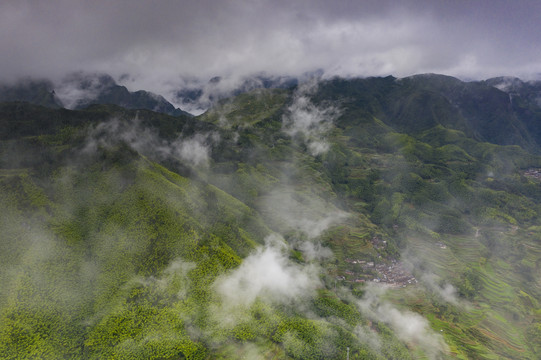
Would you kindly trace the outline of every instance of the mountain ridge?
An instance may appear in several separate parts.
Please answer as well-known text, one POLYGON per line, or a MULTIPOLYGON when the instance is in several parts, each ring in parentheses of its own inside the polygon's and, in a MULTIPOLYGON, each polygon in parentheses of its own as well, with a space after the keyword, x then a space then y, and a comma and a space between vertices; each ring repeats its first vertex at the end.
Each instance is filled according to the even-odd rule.
MULTIPOLYGON (((421 74, 398 79, 393 77, 322 80, 323 88, 331 87, 336 96, 355 96, 357 104, 348 104, 358 107, 361 98, 369 96, 363 100, 374 115, 390 125, 402 126, 402 129, 424 130, 438 123, 464 131, 477 139, 504 145, 516 144, 534 151, 541 149, 541 123, 538 119, 541 115, 541 87, 538 82, 524 82, 519 79, 514 79, 514 85, 503 92, 504 85, 510 81, 505 77, 465 82, 449 76, 434 74, 421 74), (338 90, 337 85, 349 81, 349 89, 338 90), (408 119, 415 120, 411 123, 399 124, 408 119), (352 86, 358 86, 358 90, 353 90, 352 86)), ((131 92, 119 85, 108 75, 76 73, 66 77, 57 90, 53 89, 54 84, 47 80, 33 81, 28 79, 15 86, 4 85, 0 90, 0 101, 24 101, 53 108, 62 107, 62 97, 70 109, 80 109, 93 104, 113 104, 131 109, 146 109, 176 116, 189 114, 173 106, 162 97, 142 90, 131 92)), ((249 92, 257 88, 285 88, 298 86, 297 78, 267 78, 261 75, 228 92, 233 95, 249 92)), ((187 93, 181 96, 196 97, 189 101, 195 101, 203 95, 203 90, 187 89, 189 93, 194 92, 193 96, 187 93)), ((228 95, 210 95, 208 106, 214 101, 228 95)), ((221 79, 209 83, 219 84, 221 79)))

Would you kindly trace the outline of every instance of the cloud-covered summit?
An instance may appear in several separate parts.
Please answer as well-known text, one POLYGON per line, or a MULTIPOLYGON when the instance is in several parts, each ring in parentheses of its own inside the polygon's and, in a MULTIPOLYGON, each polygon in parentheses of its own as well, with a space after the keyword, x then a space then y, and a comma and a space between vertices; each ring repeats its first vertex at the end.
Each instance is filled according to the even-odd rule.
POLYGON ((538 35, 541 31, 538 15, 541 11, 541 2, 527 0, 518 2, 495 0, 442 2, 425 0, 397 2, 387 0, 354 2, 346 1, 225 1, 207 0, 195 2, 181 1, 119 1, 100 3, 80 1, 54 0, 46 2, 24 1, 8 1, 0 4, 0 46, 5 50, 0 62, 0 77, 3 82, 25 76, 57 79, 72 71, 96 71, 110 74, 131 90, 144 89, 172 97, 182 79, 192 76, 206 81, 216 75, 234 77, 265 71, 270 74, 291 75, 322 68, 326 75, 356 76, 385 75, 405 76, 417 73, 434 72, 467 78, 484 78, 500 75, 531 77, 541 72, 541 47, 538 35))

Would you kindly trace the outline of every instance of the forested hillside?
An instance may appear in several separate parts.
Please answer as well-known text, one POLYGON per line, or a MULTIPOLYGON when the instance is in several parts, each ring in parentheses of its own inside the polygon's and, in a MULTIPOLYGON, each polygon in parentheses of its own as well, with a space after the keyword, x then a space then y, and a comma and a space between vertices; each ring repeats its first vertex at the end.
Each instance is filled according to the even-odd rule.
POLYGON ((0 279, 0 358, 161 359, 345 359, 514 359, 536 359, 541 351, 541 156, 541 111, 537 96, 526 88, 503 88, 499 79, 470 84, 436 74, 404 78, 334 79, 278 89, 258 89, 223 100, 198 117, 126 109, 117 105, 94 105, 75 111, 17 102, 0 103, 0 279))

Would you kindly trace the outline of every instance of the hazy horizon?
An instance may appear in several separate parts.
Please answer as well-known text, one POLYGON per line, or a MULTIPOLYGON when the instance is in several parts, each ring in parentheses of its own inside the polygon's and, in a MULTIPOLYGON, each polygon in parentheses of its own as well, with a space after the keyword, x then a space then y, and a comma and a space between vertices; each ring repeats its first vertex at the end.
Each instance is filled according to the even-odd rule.
POLYGON ((102 3, 56 0, 42 3, 30 1, 5 2, 0 5, 0 29, 5 36, 0 39, 0 44, 6 51, 0 62, 0 81, 9 81, 26 76, 47 78, 58 81, 68 73, 82 71, 107 73, 131 90, 146 89, 166 96, 174 90, 191 83, 205 83, 215 75, 234 80, 255 73, 295 76, 320 69, 327 76, 394 76, 401 77, 422 73, 439 73, 472 80, 504 75, 528 79, 537 78, 541 72, 541 47, 538 35, 541 31, 538 15, 541 11, 541 3, 533 1, 508 2, 504 1, 449 2, 437 1, 365 1, 361 2, 337 1, 203 1, 195 3, 184 1, 118 1, 102 3))

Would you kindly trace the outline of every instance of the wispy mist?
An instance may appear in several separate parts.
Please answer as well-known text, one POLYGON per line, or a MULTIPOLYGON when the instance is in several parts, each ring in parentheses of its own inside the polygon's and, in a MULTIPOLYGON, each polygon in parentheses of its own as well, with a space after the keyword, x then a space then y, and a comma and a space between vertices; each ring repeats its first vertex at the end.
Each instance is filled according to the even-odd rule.
POLYGON ((445 301, 454 305, 458 305, 459 301, 458 294, 456 288, 452 285, 448 283, 443 283, 436 275, 428 273, 424 273, 420 278, 421 283, 427 287, 430 290, 435 293, 445 301))
POLYGON ((431 329, 427 320, 419 314, 406 310, 401 310, 383 298, 385 290, 384 286, 370 285, 367 288, 364 296, 357 304, 362 313, 372 319, 389 325, 395 332, 399 339, 408 343, 420 346, 431 359, 439 359, 442 353, 448 352, 448 348, 442 337, 431 329))
POLYGON ((280 224, 284 231, 299 231, 311 239, 317 238, 332 225, 336 224, 346 219, 349 215, 344 211, 338 209, 330 203, 316 196, 312 196, 296 193, 294 189, 290 189, 286 188, 279 188, 273 191, 267 196, 263 200, 260 206, 262 212, 271 216, 280 224))
POLYGON ((208 166, 212 146, 219 141, 219 135, 213 132, 199 133, 189 137, 179 137, 172 141, 166 140, 159 137, 156 130, 143 126, 137 118, 130 121, 115 119, 100 123, 91 130, 84 146, 83 153, 88 153, 95 152, 99 146, 109 147, 113 144, 123 141, 131 147, 144 155, 149 155, 155 157, 159 160, 164 160, 170 158, 177 158, 190 165, 204 167, 208 166))
POLYGON ((293 242, 293 246, 299 249, 302 253, 304 258, 308 261, 318 261, 327 260, 333 257, 334 254, 330 248, 324 246, 318 242, 302 241, 299 243, 293 242))
POLYGON ((115 85, 114 80, 108 75, 97 75, 81 72, 79 72, 66 75, 62 80, 57 83, 54 90, 56 95, 67 109, 73 109, 79 106, 89 104, 99 96, 102 92, 115 85))
POLYGON ((299 137, 301 141, 305 143, 310 153, 314 156, 322 154, 329 150, 329 145, 325 138, 332 127, 334 120, 339 116, 340 112, 335 106, 318 107, 310 100, 309 95, 314 93, 317 88, 317 83, 310 82, 301 85, 294 95, 293 102, 287 109, 286 113, 283 117, 283 128, 286 133, 293 137, 299 137))
POLYGON ((430 292, 435 295, 441 300, 453 305, 459 305, 465 308, 470 305, 463 299, 459 298, 457 289, 453 285, 434 273, 432 268, 427 263, 428 259, 428 255, 420 251, 404 250, 401 255, 401 258, 404 264, 408 267, 411 272, 415 274, 421 285, 425 287, 430 292))

